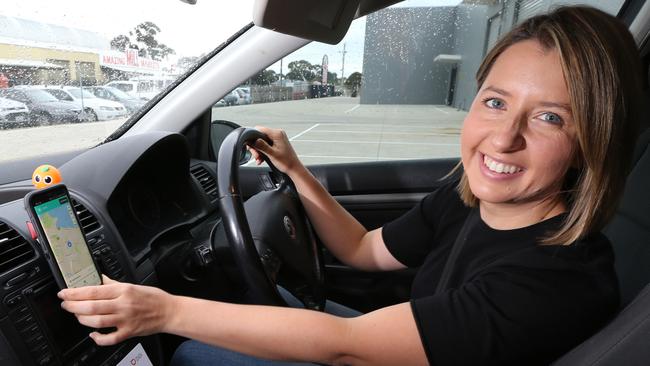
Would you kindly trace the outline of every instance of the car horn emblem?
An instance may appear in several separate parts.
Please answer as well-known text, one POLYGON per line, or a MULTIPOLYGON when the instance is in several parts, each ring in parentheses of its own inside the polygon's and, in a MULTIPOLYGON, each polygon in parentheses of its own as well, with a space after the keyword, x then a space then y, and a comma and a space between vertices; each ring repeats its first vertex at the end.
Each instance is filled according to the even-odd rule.
POLYGON ((295 240, 296 238, 296 230, 294 225, 292 221, 288 216, 284 216, 283 221, 285 230, 290 237, 290 238, 295 240))

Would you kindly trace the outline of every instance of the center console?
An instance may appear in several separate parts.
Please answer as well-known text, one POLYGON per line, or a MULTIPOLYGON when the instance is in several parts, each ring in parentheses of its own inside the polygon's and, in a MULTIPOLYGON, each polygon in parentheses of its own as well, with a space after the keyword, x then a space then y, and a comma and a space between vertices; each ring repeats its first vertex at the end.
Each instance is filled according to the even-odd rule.
MULTIPOLYGON (((161 347, 156 336, 128 340, 115 346, 103 347, 98 346, 87 335, 95 330, 81 325, 74 316, 60 308, 61 301, 56 295, 59 290, 44 259, 40 257, 18 274, 0 284, 0 365, 6 366, 21 365, 68 365, 72 366, 95 365, 162 365, 161 347)), ((126 270, 119 252, 113 250, 112 246, 103 240, 103 234, 88 240, 96 261, 102 272, 117 280, 131 280, 130 276, 126 270)))

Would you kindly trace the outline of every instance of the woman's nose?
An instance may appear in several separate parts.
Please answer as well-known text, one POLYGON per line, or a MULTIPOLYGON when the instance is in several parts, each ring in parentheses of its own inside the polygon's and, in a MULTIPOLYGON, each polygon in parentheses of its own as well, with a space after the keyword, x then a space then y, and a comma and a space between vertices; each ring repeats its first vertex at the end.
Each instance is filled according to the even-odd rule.
POLYGON ((511 152, 520 150, 525 147, 525 139, 523 133, 526 123, 525 117, 516 116, 515 118, 511 118, 495 124, 495 128, 492 133, 491 140, 493 145, 498 152, 511 152))

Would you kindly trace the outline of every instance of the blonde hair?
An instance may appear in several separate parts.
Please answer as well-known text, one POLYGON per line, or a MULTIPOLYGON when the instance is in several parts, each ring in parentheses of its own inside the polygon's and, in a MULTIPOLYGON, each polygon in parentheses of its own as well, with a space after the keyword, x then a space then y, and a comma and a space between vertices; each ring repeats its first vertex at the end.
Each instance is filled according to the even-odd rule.
MULTIPOLYGON (((562 227, 542 240, 542 244, 570 244, 592 232, 601 230, 615 212, 631 162, 635 138, 642 107, 642 71, 639 54, 635 42, 624 23, 609 14, 587 6, 559 7, 551 13, 534 17, 523 22, 501 38, 486 56, 476 74, 479 90, 496 60, 508 47, 523 40, 537 40, 544 48, 558 50, 570 99, 571 108, 577 134, 576 159, 578 166, 566 175, 562 193, 569 209, 562 227)), ((461 198, 466 205, 473 207, 478 204, 478 199, 472 193, 465 173, 463 173, 457 188, 461 198)))

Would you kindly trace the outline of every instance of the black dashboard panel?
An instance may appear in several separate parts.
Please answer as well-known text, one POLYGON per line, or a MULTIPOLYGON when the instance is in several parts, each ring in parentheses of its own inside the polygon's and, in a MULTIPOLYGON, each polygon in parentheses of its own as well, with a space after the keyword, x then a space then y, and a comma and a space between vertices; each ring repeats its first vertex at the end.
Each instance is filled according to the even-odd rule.
MULTIPOLYGON (((158 285, 150 245, 157 237, 172 229, 185 226, 189 229, 201 224, 206 217, 215 213, 215 205, 190 173, 190 161, 186 138, 179 134, 156 132, 120 139, 86 151, 59 167, 64 183, 68 186, 92 253, 102 272, 115 279, 139 284, 158 285)), ((32 239, 27 224, 29 219, 21 198, 0 204, 0 262, 3 256, 12 259, 4 267, 0 264, 0 365, 116 365, 138 342, 142 345, 154 364, 163 363, 162 347, 158 335, 126 341, 113 347, 97 347, 87 335, 90 330, 80 326, 74 317, 60 309, 56 286, 38 243, 32 239)), ((9 197, 15 197, 32 189, 29 181, 11 184, 9 197)))
POLYGON ((177 143, 175 139, 164 139, 147 150, 132 166, 122 179, 111 195, 107 203, 109 213, 123 239, 130 254, 135 256, 143 252, 156 237, 177 226, 192 222, 206 213, 204 196, 198 189, 190 175, 189 157, 186 145, 177 143))

